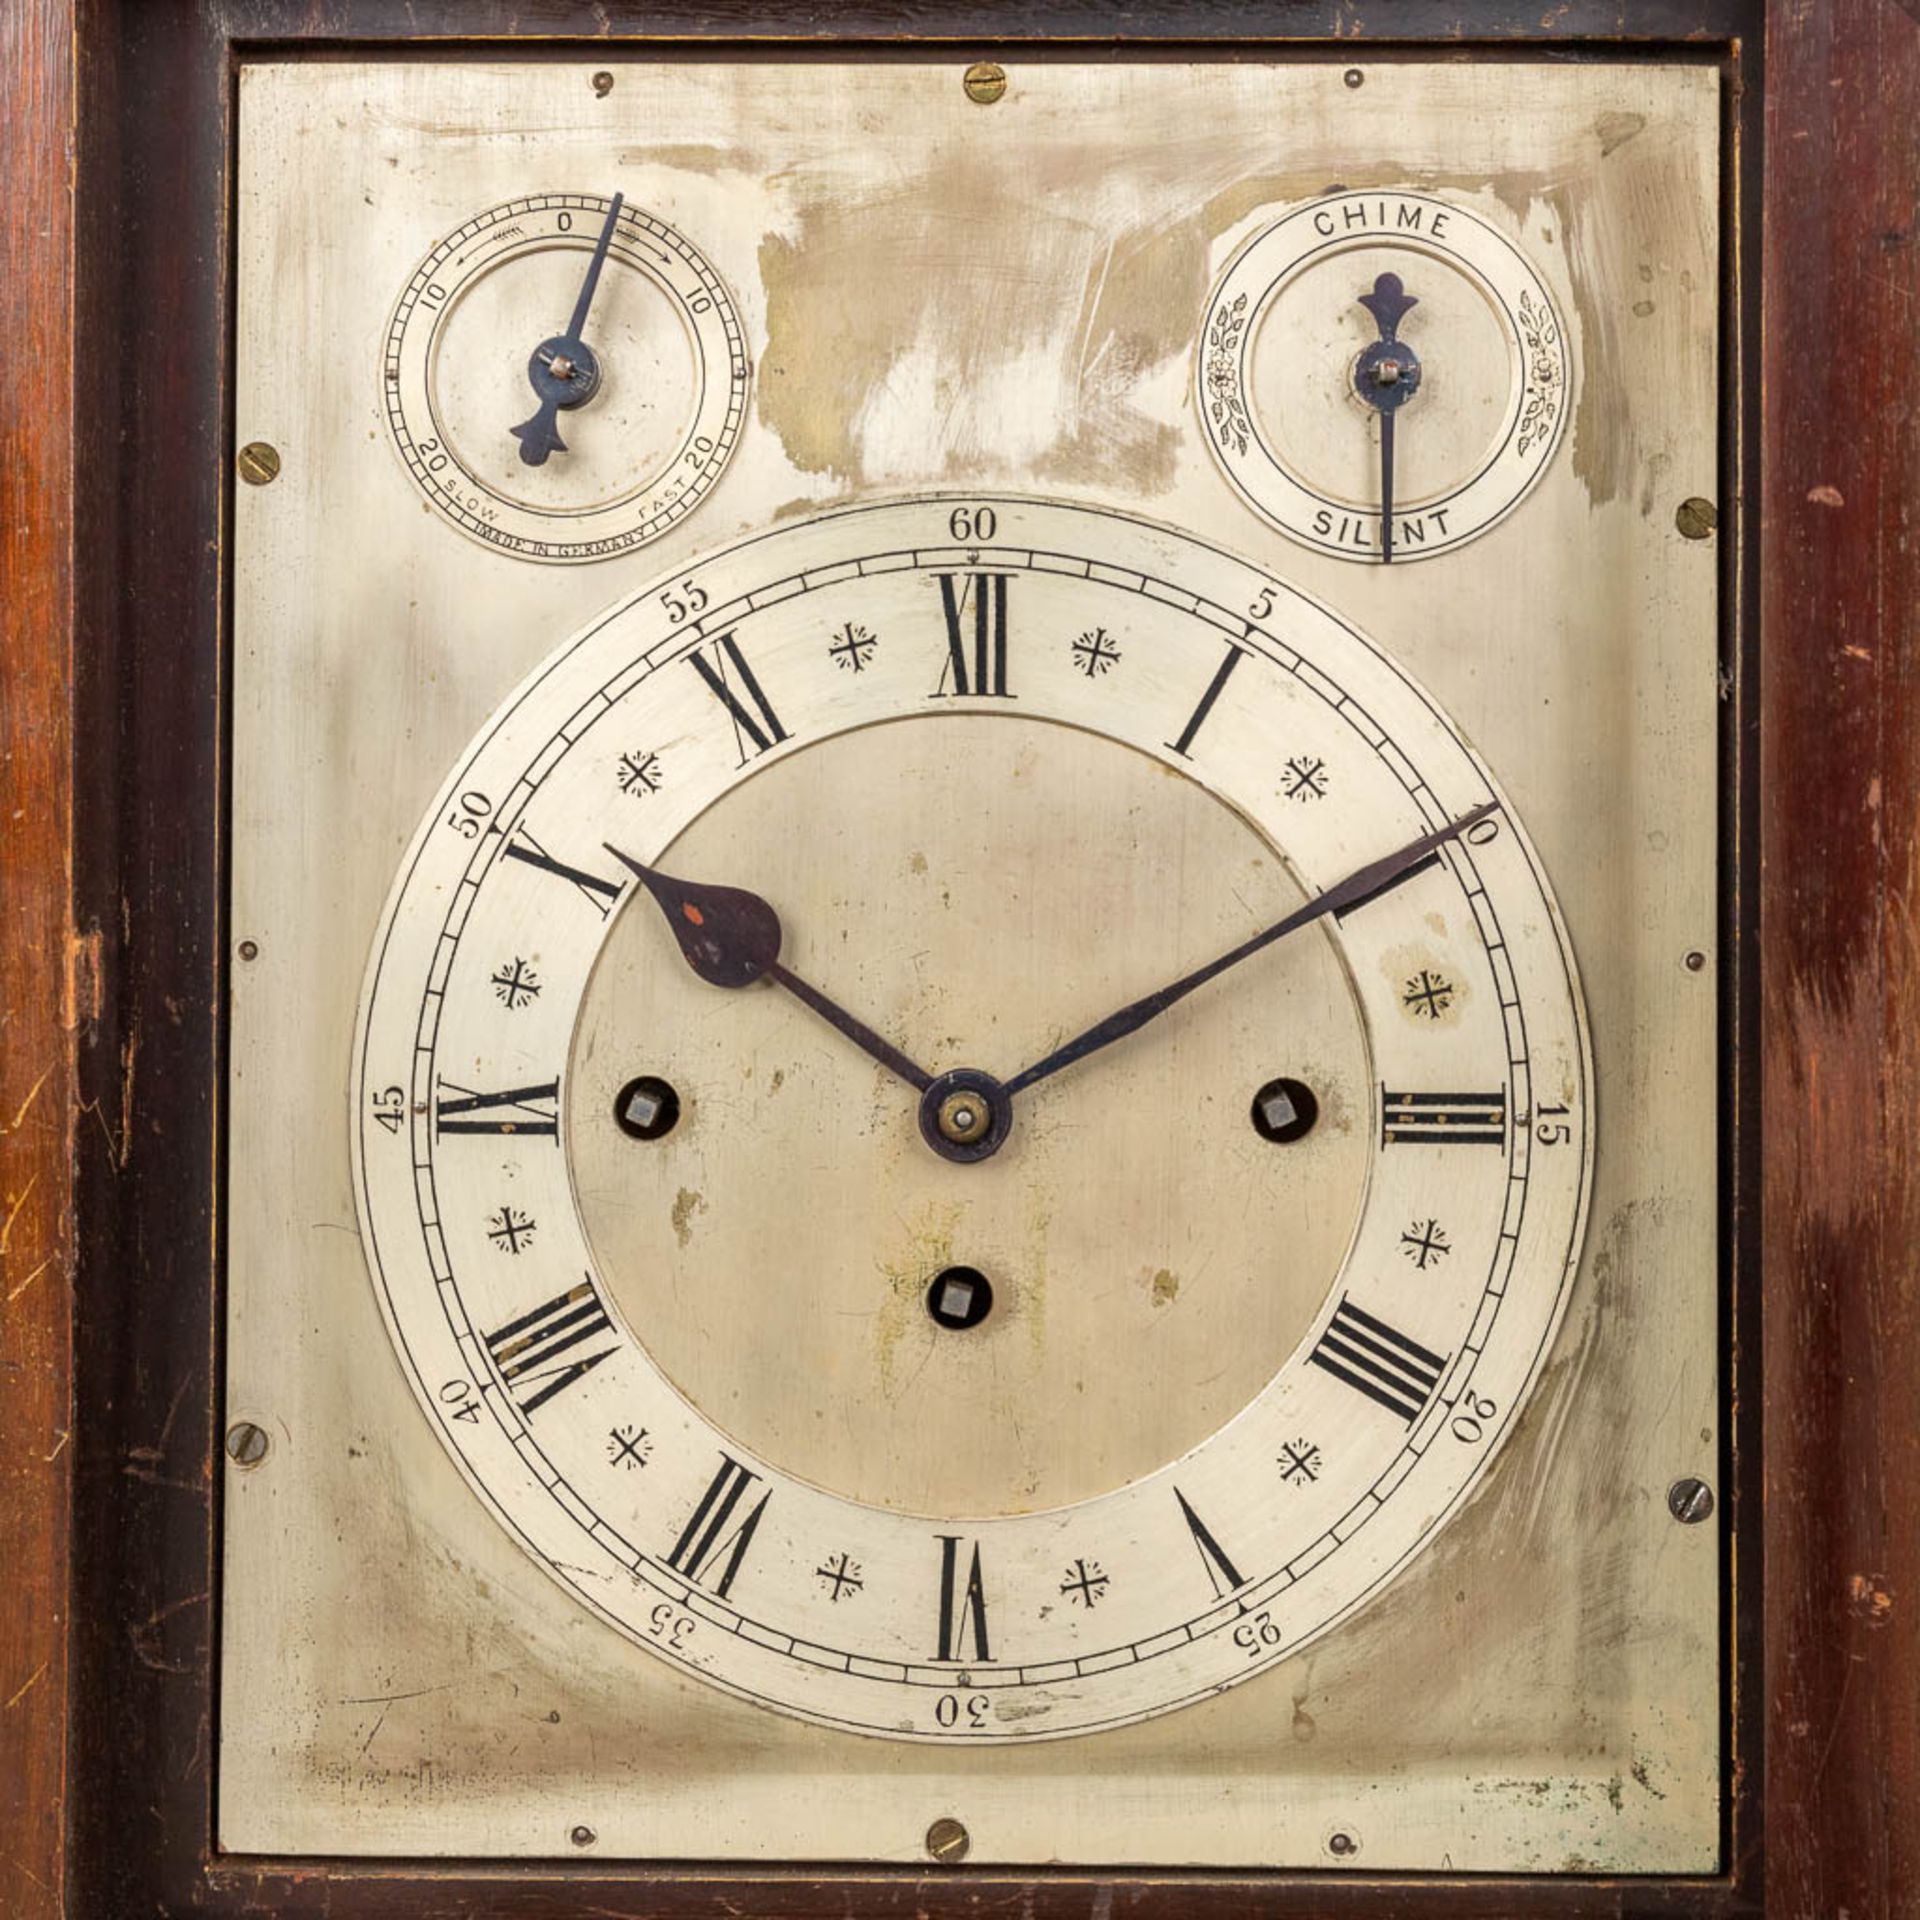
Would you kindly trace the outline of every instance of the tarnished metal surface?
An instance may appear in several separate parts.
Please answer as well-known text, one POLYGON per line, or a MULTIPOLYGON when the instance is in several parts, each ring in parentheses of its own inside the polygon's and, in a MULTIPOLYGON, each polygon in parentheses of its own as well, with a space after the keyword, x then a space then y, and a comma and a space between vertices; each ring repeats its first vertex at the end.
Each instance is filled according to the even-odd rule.
MULTIPOLYGON (((1667 1487, 1718 1462, 1713 1035, 1715 916, 1715 544, 1680 535, 1676 509, 1715 488, 1718 82, 1704 67, 1390 64, 1353 89, 1333 67, 1012 63, 1005 97, 983 111, 949 63, 632 63, 603 91, 590 64, 250 67, 242 77, 237 438, 279 448, 281 474, 235 498, 234 936, 259 946, 234 983, 228 1424, 257 1424, 271 1450, 228 1484, 220 1745, 222 1844, 273 1851, 924 1860, 930 1820, 959 1816, 979 1860, 1217 1861, 1472 1869, 1706 1870, 1718 1854, 1719 1585, 1716 1528, 1674 1524, 1667 1487), (677 1678, 567 1600, 479 1506, 421 1420, 385 1338, 357 1241, 345 1126, 347 1056, 368 941, 408 835, 446 770, 506 691, 601 604, 730 538, 818 504, 971 482, 1143 510, 1249 554, 1350 615, 1442 699, 1520 807, 1564 908, 1592 1010, 1600 1128, 1589 1252, 1567 1321, 1523 1423, 1472 1507, 1382 1600, 1295 1662, 1203 1706, 1111 1734, 968 1760, 819 1732, 677 1678), (1547 278, 1572 335, 1574 414, 1555 459, 1521 506, 1469 548, 1416 567, 1356 568, 1266 531, 1219 478, 1190 392, 1213 277, 1277 208, 1328 190, 1411 183, 1499 226, 1547 278), (621 191, 690 236, 733 291, 754 363, 754 405, 730 466, 697 511, 642 554, 564 570, 481 551, 426 512, 386 439, 378 380, 383 330, 405 280, 437 238, 518 193, 621 191)), ((1172 1327, 1195 1297, 1147 1275, 1141 1305, 1172 1327)), ((1408 447, 1447 370, 1423 340, 1424 391, 1403 417, 1408 447)), ((732 1231, 694 1197, 676 1218, 690 1237, 732 1231)))

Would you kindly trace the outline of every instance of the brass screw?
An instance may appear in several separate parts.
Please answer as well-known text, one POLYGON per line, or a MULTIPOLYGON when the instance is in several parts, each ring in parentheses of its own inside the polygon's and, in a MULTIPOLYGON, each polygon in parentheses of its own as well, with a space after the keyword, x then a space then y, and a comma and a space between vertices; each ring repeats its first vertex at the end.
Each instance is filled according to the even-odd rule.
POLYGON ((1682 502, 1676 512, 1676 526, 1683 536, 1692 540, 1703 540, 1711 534, 1717 525, 1717 510, 1713 503, 1696 495, 1682 502))
POLYGON ((1702 950, 1691 950, 1685 955, 1684 964, 1688 971, 1697 973, 1703 971, 1707 965, 1707 956, 1702 950))
POLYGON ((570 1838, 573 1845, 580 1848, 588 1847, 594 1844, 597 1838, 595 1831, 587 1825, 581 1824, 571 1828, 570 1838))
POLYGON ((956 1819, 944 1817, 934 1821, 927 1831, 925 1841, 927 1851, 932 1858, 944 1865, 956 1865, 965 1859, 970 1849, 970 1837, 964 1825, 956 1819))
POLYGON ((1364 84, 1364 75, 1361 69, 1355 68, 1348 68, 1343 75, 1345 85, 1350 89, 1357 89, 1364 84))
POLYGON ((592 75, 591 84, 596 96, 604 98, 612 90, 614 83, 614 76, 609 70, 599 70, 592 75))
POLYGON ((1347 1858, 1356 1854, 1359 1849, 1359 1842, 1351 1833, 1343 1830, 1337 1830, 1328 1837, 1326 1844, 1328 1852, 1336 1857, 1347 1858))
POLYGON ((253 1467, 264 1459, 269 1449, 269 1437, 263 1428, 252 1422, 242 1421, 230 1428, 225 1439, 226 1451, 235 1464, 242 1467, 253 1467))
POLYGON ((245 962, 250 962, 257 959, 260 950, 257 942, 251 939, 245 939, 238 943, 237 953, 240 959, 245 962))
POLYGON ((240 476, 247 483, 254 486, 263 486, 271 483, 281 471, 281 458, 275 446, 263 441, 254 441, 243 446, 237 457, 237 465, 240 476))
POLYGON ((976 104, 989 105, 998 101, 1005 93, 1007 86, 1007 76, 1004 68, 994 62, 976 62, 968 68, 964 76, 963 85, 968 98, 976 104))

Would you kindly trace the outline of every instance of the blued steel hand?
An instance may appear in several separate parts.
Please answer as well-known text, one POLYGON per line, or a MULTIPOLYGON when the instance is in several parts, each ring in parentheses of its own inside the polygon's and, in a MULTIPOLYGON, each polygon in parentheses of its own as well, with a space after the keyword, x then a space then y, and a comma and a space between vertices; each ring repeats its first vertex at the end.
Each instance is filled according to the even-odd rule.
POLYGON ((1397 327, 1418 299, 1405 293, 1401 278, 1390 272, 1378 275, 1371 292, 1359 296, 1359 302, 1374 317, 1380 337, 1365 348, 1356 361, 1353 378, 1357 392, 1380 415, 1381 499, 1381 554, 1383 563, 1391 563, 1393 551, 1394 431, 1397 411, 1418 390, 1422 367, 1413 349, 1397 339, 1397 327))
POLYGON ((520 459, 529 466, 543 466, 550 453, 568 450, 557 428, 558 413, 584 404, 598 388, 601 372, 598 359, 581 338, 623 202, 623 194, 614 194, 565 334, 541 341, 528 362, 528 379, 541 404, 534 417, 508 430, 520 443, 520 459))
POLYGON ((779 961, 782 930, 776 910, 763 897, 743 889, 693 883, 669 877, 607 843, 606 848, 641 880, 658 904, 690 967, 701 980, 725 988, 742 988, 764 977, 783 987, 916 1091, 925 1091, 933 1078, 911 1059, 779 961))
POLYGON ((1489 801, 1455 821, 1362 868, 1264 930, 1168 986, 1123 1007, 1004 1083, 1009 1098, 1084 1058, 1136 1032, 1196 989, 1278 940, 1328 914, 1349 910, 1435 855, 1438 848, 1495 811, 1498 803, 1489 801))

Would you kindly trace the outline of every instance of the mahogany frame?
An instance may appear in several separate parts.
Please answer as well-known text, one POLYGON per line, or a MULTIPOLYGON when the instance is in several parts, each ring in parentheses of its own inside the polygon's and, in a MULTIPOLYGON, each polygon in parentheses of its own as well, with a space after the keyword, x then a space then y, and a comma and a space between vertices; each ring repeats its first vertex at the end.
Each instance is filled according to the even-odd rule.
POLYGON ((481 8, 448 0, 9 0, 0 10, 0 143, 8 184, 0 320, 11 346, 0 450, 0 733, 9 797, 0 879, 0 1788, 0 1911, 27 1920, 143 1913, 540 1916, 783 1915, 1137 1914, 1912 1916, 1920 1902, 1920 1153, 1920 542, 1908 532, 1920 437, 1911 373, 1920 144, 1920 0, 1384 0, 1371 17, 1338 0, 850 0, 686 0, 611 9, 569 0, 481 8), (1098 44, 1284 41, 1319 59, 1421 48, 1630 52, 1687 44, 1728 71, 1728 425, 1720 492, 1726 619, 1726 966, 1729 1441, 1720 1486, 1730 1561, 1727 1870, 1712 1877, 1639 1879, 903 1870, 855 1872, 254 1860, 211 1852, 212 1700, 218 1507, 221 1099, 226 939, 223 862, 231 144, 234 63, 248 52, 422 51, 497 30, 574 54, 622 38, 942 43, 960 53, 1048 37, 1098 44))

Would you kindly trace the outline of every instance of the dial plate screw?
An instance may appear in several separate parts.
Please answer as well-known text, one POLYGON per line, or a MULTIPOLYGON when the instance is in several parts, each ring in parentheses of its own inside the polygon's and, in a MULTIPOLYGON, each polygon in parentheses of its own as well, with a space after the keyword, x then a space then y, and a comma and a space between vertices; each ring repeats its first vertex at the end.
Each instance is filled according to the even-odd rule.
POLYGON ((1682 502, 1676 512, 1676 526, 1683 536, 1692 540, 1703 540, 1711 534, 1717 525, 1717 510, 1711 501, 1695 496, 1682 502))
POLYGON ((1700 1478, 1688 1476, 1675 1481, 1668 1490, 1667 1503, 1674 1518, 1684 1524, 1697 1524, 1706 1520, 1713 1513, 1715 1502, 1711 1489, 1700 1478))
POLYGON ((932 1858, 944 1865, 956 1865, 963 1861, 970 1850, 970 1836, 963 1823, 950 1817, 943 1817, 933 1822, 927 1830, 925 1841, 927 1851, 932 1858))
POLYGON ((1004 94, 1007 87, 1007 76, 1003 67, 994 62, 977 62, 966 70, 963 85, 968 98, 976 104, 986 105, 996 103, 1004 94))
POLYGON ((253 441, 242 447, 237 455, 237 468, 242 479, 249 485, 264 486, 271 483, 279 474, 281 467, 281 458, 275 446, 263 441, 253 441))

